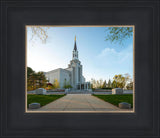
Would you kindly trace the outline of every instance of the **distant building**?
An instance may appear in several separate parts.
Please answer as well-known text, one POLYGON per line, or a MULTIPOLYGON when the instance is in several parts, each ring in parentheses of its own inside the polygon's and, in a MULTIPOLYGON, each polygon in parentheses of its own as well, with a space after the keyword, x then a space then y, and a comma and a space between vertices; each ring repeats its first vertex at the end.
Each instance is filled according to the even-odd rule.
POLYGON ((90 87, 90 82, 85 82, 85 79, 82 73, 83 73, 83 69, 81 63, 78 58, 78 52, 76 42, 76 36, 75 38, 75 42, 73 51, 72 56, 72 60, 71 60, 69 65, 68 63, 68 68, 63 69, 61 68, 56 69, 45 73, 46 78, 47 78, 50 83, 54 83, 55 79, 57 79, 59 83, 60 87, 60 88, 64 88, 64 86, 68 84, 72 86, 73 89, 89 89, 90 87))

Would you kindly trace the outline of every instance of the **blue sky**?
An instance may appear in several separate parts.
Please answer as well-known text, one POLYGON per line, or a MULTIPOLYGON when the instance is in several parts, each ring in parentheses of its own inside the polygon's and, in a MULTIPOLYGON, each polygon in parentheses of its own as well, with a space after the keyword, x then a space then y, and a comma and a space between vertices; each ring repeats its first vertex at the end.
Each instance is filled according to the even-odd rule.
POLYGON ((77 42, 77 46, 79 54, 79 59, 83 67, 83 74, 87 81, 91 80, 91 78, 107 80, 112 79, 115 74, 122 74, 129 73, 132 78, 133 72, 133 37, 128 39, 121 45, 118 43, 112 43, 109 41, 105 41, 106 31, 105 31, 107 27, 50 27, 47 31, 48 37, 46 43, 42 43, 40 39, 38 38, 31 39, 31 33, 32 35, 31 29, 27 26, 27 66, 31 67, 34 71, 45 71, 45 72, 59 68, 67 68, 69 63, 72 58, 72 52, 74 45, 74 39, 76 34, 77 42))

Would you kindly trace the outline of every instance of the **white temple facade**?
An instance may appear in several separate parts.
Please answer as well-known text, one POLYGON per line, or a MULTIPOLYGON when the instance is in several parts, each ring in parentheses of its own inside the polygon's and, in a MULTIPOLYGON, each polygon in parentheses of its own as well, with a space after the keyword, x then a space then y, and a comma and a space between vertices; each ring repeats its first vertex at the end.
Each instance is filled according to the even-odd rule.
POLYGON ((72 54, 72 59, 68 65, 68 68, 63 69, 61 68, 56 69, 45 73, 45 75, 49 82, 53 84, 56 78, 56 80, 58 80, 60 87, 61 88, 65 88, 63 87, 67 84, 68 86, 68 84, 72 86, 72 89, 81 90, 85 90, 90 89, 91 85, 90 87, 90 82, 86 82, 84 77, 83 74, 83 66, 82 66, 80 61, 78 57, 78 52, 76 42, 76 36, 75 39, 74 48, 72 54))

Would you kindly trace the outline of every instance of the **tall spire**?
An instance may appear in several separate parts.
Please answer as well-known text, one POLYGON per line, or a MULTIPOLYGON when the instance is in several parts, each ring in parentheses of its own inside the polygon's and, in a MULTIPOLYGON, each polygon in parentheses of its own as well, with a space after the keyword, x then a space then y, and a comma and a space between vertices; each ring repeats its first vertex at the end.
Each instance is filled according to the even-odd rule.
POLYGON ((76 36, 75 34, 75 39, 74 50, 77 51, 76 40, 76 36))
POLYGON ((78 57, 78 52, 76 42, 76 35, 75 38, 75 42, 73 52, 72 58, 73 60, 76 59, 77 61, 78 57))

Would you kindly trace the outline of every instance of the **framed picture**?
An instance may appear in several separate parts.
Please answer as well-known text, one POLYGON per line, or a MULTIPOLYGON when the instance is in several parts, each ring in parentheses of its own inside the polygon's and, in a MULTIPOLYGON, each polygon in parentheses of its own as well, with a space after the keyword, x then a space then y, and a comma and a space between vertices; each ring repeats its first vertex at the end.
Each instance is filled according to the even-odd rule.
POLYGON ((1 65, 1 83, 0 130, 0 137, 93 137, 117 137, 159 138, 159 76, 159 30, 159 1, 114 1, 112 2, 107 0, 103 1, 44 1, 1 1, 1 50, 2 56, 1 65))
POLYGON ((26 90, 25 94, 26 98, 26 112, 33 113, 67 113, 65 112, 74 113, 81 112, 96 113, 134 113, 135 107, 135 92, 134 88, 135 84, 133 79, 134 73, 134 59, 133 55, 134 51, 135 35, 135 28, 133 25, 127 26, 107 26, 103 25, 89 26, 58 26, 50 25, 38 26, 40 25, 32 26, 27 25, 26 28, 26 77, 26 90), (73 46, 71 46, 71 38, 74 38, 73 46), (66 63, 70 60, 70 62, 66 68, 66 63), (59 66, 63 66, 65 68, 59 68, 59 66), (76 32, 78 37, 74 36, 76 32), (64 41, 58 41, 62 39, 64 41), (72 60, 70 57, 71 54, 72 60))

